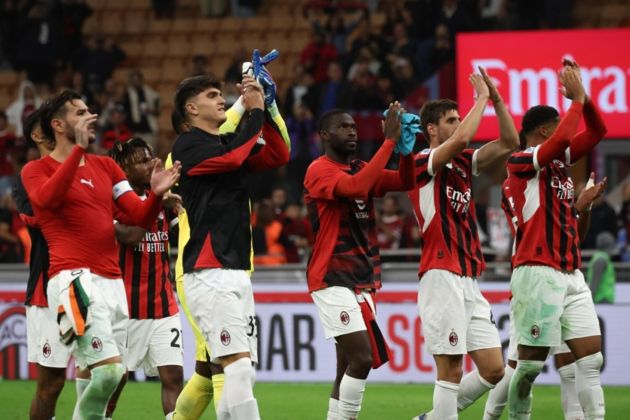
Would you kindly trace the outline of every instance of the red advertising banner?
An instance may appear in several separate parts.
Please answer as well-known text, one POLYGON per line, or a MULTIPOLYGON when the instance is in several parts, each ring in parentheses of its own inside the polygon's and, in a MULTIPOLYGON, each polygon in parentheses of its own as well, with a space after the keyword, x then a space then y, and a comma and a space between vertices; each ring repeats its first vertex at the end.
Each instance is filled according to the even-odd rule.
MULTIPOLYGON (((462 117, 473 104, 473 90, 468 80, 469 74, 480 66, 484 67, 497 85, 519 130, 523 114, 533 105, 544 104, 555 107, 562 115, 571 103, 560 94, 558 74, 563 56, 570 56, 579 63, 586 91, 602 112, 608 128, 607 138, 630 138, 630 113, 629 108, 630 96, 628 86, 630 75, 630 29, 602 30, 530 31, 458 34, 456 44, 457 52, 456 56, 458 100, 462 117)), ((489 140, 498 137, 498 125, 491 103, 487 108, 475 140, 489 140)))

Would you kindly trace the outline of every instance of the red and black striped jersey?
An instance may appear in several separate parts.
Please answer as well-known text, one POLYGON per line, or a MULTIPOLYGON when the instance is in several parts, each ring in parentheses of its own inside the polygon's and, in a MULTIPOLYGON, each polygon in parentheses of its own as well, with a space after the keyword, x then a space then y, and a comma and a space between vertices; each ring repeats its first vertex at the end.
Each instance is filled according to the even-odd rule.
POLYGON ((513 154, 508 160, 509 185, 514 202, 519 231, 523 233, 517 237, 515 254, 513 258, 513 266, 530 265, 546 265, 562 271, 574 271, 580 267, 581 261, 576 211, 573 206, 574 200, 574 185, 566 167, 571 163, 569 148, 564 155, 565 161, 555 159, 542 168, 538 164, 539 145, 513 154))
POLYGON ((377 289, 381 287, 381 267, 373 203, 372 197, 382 195, 376 186, 368 197, 348 198, 336 197, 334 193, 335 187, 340 178, 347 174, 356 174, 366 163, 355 159, 350 165, 335 162, 323 155, 312 163, 306 173, 304 183, 306 204, 315 239, 312 253, 307 266, 307 277, 309 292, 332 286, 339 286, 351 288, 372 288, 377 289))
MULTIPOLYGON (((120 243, 120 268, 122 272, 126 291, 130 319, 155 319, 167 317, 178 313, 178 307, 173 293, 169 254, 169 227, 177 222, 176 216, 172 215, 170 211, 163 209, 158 213, 158 217, 139 243, 134 246, 120 243)), ((129 223, 118 211, 116 217, 117 221, 124 224, 129 223)))
POLYGON ((467 148, 441 169, 434 171, 432 164, 432 154, 434 149, 425 149, 415 156, 416 173, 416 187, 408 193, 419 225, 422 237, 421 244, 422 249, 419 272, 420 277, 429 270, 434 269, 446 270, 461 276, 477 277, 484 271, 485 265, 478 236, 476 212, 472 192, 472 176, 477 175, 476 162, 476 150, 467 148))
POLYGON ((49 278, 48 276, 49 262, 49 252, 47 243, 41 231, 37 225, 33 210, 30 203, 20 175, 17 175, 12 192, 20 217, 27 226, 31 241, 31 247, 29 265, 29 276, 27 285, 25 305, 32 306, 48 307, 46 291, 49 278))
POLYGON ((509 179, 506 178, 502 185, 502 192, 501 207, 504 213, 508 223, 512 236, 516 236, 517 226, 517 219, 514 207, 514 201, 510 190, 509 183, 509 179))
POLYGON ((247 172, 268 169, 283 165, 288 162, 289 152, 277 126, 268 113, 254 108, 238 134, 213 135, 195 127, 189 132, 180 135, 173 145, 172 158, 181 162, 182 168, 179 189, 189 220, 191 236, 184 249, 184 272, 189 273, 197 269, 216 268, 247 270, 251 268, 251 256, 250 198, 245 182, 247 172), (251 153, 262 131, 266 144, 257 153, 251 153))

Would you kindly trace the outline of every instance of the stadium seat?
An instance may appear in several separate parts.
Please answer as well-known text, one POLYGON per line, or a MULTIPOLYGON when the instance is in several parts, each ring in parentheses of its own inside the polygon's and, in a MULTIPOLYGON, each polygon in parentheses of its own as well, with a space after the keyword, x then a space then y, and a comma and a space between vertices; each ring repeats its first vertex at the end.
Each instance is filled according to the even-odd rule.
POLYGON ((162 73, 162 68, 155 66, 149 67, 144 67, 140 69, 143 74, 145 80, 148 85, 152 86, 157 86, 161 79, 162 73))
POLYGON ((164 62, 162 69, 161 80, 163 82, 171 82, 178 83, 187 76, 187 70, 182 61, 183 60, 179 60, 173 59, 164 62))
POLYGON ((240 31, 243 27, 244 23, 244 19, 240 19, 232 17, 226 17, 218 20, 219 24, 219 31, 223 34, 227 32, 232 32, 232 33, 240 31))
POLYGON ((124 28, 124 22, 121 14, 112 12, 104 15, 100 23, 100 31, 105 34, 115 36, 113 35, 118 35, 123 32, 124 28))
POLYGON ((105 10, 110 10, 123 11, 129 7, 129 0, 107 0, 107 4, 105 8, 105 10))
POLYGON ((190 54, 193 55, 199 54, 206 55, 210 55, 215 53, 217 42, 210 36, 206 36, 198 35, 193 38, 190 54))
POLYGON ((143 53, 143 57, 156 58, 161 58, 166 54, 167 50, 167 44, 160 38, 156 38, 148 41, 144 46, 143 53))
POLYGON ((218 32, 219 28, 219 19, 195 19, 195 25, 194 32, 198 35, 200 34, 205 35, 212 34, 218 32))
POLYGON ((164 19, 160 20, 156 19, 150 19, 147 28, 147 33, 152 34, 157 34, 164 35, 168 34, 171 30, 172 26, 172 20, 164 19))
POLYGON ((193 33, 197 25, 195 19, 174 19, 171 31, 172 33, 181 34, 189 34, 193 33))
POLYGON ((182 41, 178 39, 170 40, 167 47, 167 53, 166 55, 170 58, 181 58, 188 57, 191 53, 192 48, 192 44, 188 41, 182 41))
POLYGON ((104 10, 107 6, 107 0, 87 0, 86 2, 89 7, 96 11, 104 10))
POLYGON ((124 25, 124 33, 127 35, 141 35, 145 33, 148 24, 146 11, 140 10, 130 11, 125 14, 124 25))

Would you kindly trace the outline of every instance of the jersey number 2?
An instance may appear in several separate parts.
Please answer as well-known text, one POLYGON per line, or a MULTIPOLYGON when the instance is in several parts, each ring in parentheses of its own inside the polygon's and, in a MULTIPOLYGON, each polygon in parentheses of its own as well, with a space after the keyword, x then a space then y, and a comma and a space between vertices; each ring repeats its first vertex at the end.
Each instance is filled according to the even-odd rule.
POLYGON ((173 328, 172 327, 171 332, 175 334, 175 335, 170 344, 171 346, 172 347, 177 348, 181 348, 181 343, 180 345, 179 340, 181 335, 181 331, 175 328, 173 328))

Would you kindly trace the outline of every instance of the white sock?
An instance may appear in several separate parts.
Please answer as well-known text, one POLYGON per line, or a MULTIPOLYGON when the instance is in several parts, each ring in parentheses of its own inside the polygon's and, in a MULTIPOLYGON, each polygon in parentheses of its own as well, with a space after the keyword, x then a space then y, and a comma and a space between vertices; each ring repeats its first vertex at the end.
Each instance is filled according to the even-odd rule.
POLYGON ((514 369, 510 366, 506 364, 504 376, 499 383, 496 384, 494 388, 490 390, 488 398, 485 407, 483 420, 499 420, 508 400, 508 392, 510 381, 514 373, 514 369))
POLYGON ((584 417, 577 393, 576 376, 576 372, 577 368, 575 363, 571 363, 557 369, 561 379, 561 401, 565 419, 570 420, 584 420, 584 417))
POLYGON ((584 357, 576 361, 577 370, 576 377, 577 387, 579 400, 584 412, 586 420, 595 420, 604 419, 605 413, 604 393, 600 383, 600 370, 603 363, 603 357, 600 351, 597 353, 584 357))
POLYGON ((433 398, 433 409, 431 413, 431 418, 434 418, 442 420, 455 420, 458 418, 457 403, 460 385, 458 384, 439 380, 435 383, 433 398))
POLYGON ((541 371, 544 365, 544 361, 526 360, 518 360, 518 364, 511 379, 508 392, 509 418, 517 420, 529 420, 531 415, 532 403, 532 389, 534 381, 541 371))
POLYGON ((329 404, 328 409, 327 416, 326 420, 337 420, 338 418, 338 407, 339 401, 331 397, 329 400, 329 404))
POLYGON ((457 406, 460 412, 472 404, 487 391, 492 389, 496 386, 483 379, 477 370, 476 370, 465 375, 462 379, 459 385, 458 399, 457 406))
POLYGON ((224 381, 223 392, 219 401, 219 404, 216 411, 217 420, 228 420, 230 419, 228 403, 228 399, 226 395, 226 391, 228 388, 228 381, 224 381))
POLYGON ((75 383, 77 397, 76 400, 73 414, 72 419, 75 420, 80 420, 79 409, 79 403, 82 395, 85 390, 90 383, 90 379, 76 378, 75 383))
POLYGON ((234 362, 224 368, 225 380, 225 386, 223 392, 223 397, 227 397, 227 402, 231 420, 258 420, 260 417, 257 404, 253 394, 253 369, 250 358, 241 358, 234 362))
POLYGON ((357 419, 360 411, 364 392, 365 390, 366 379, 357 379, 344 374, 340 384, 339 400, 338 405, 338 420, 352 420, 357 419))
POLYGON ((174 412, 169 412, 171 413, 166 414, 165 419, 166 420, 173 420, 173 418, 174 412))

